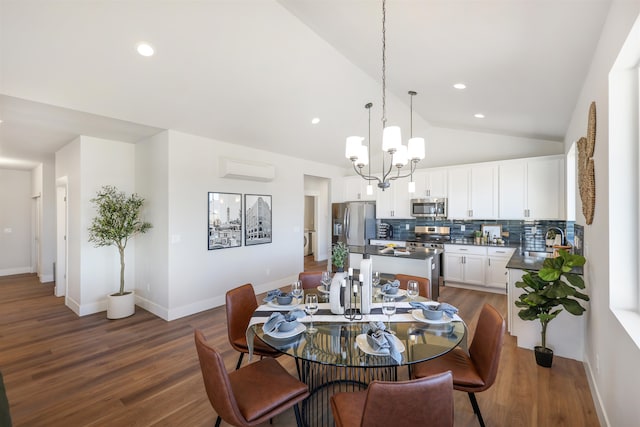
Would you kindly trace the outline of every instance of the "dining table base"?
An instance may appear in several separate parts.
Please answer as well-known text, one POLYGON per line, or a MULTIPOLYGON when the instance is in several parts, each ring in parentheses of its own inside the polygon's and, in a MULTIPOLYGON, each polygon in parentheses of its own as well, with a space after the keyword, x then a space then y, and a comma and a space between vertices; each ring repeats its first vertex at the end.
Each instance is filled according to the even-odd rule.
POLYGON ((397 381, 397 366, 358 367, 329 365, 305 360, 298 360, 297 368, 300 379, 309 386, 310 396, 302 402, 302 416, 305 426, 311 427, 324 426, 335 426, 331 410, 330 397, 334 394, 341 392, 353 392, 366 389, 373 380, 390 381, 397 381))

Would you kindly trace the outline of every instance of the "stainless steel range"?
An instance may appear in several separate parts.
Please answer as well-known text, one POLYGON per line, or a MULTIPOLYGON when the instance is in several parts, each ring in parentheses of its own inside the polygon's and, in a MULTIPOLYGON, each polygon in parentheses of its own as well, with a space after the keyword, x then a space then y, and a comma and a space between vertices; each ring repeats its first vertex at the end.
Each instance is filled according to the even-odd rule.
POLYGON ((444 244, 450 242, 450 227, 442 226, 441 227, 435 226, 416 226, 414 230, 415 239, 406 241, 406 248, 411 251, 418 251, 428 249, 444 249, 444 244))
POLYGON ((421 251, 427 253, 432 251, 436 252, 432 259, 431 289, 432 299, 437 301, 439 293, 439 286, 444 284, 442 270, 442 265, 444 244, 451 240, 450 233, 450 227, 442 226, 416 226, 414 230, 415 239, 406 241, 406 247, 408 251, 415 252, 421 251))

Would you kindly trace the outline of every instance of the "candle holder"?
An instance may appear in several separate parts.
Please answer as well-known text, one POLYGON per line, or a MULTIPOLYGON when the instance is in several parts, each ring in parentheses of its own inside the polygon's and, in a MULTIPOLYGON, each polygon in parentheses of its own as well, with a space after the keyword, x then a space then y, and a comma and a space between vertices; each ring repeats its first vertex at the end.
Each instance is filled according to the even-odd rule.
POLYGON ((351 273, 346 281, 344 303, 344 317, 351 321, 363 319, 363 315, 360 309, 362 306, 362 292, 358 290, 358 282, 355 282, 351 273))

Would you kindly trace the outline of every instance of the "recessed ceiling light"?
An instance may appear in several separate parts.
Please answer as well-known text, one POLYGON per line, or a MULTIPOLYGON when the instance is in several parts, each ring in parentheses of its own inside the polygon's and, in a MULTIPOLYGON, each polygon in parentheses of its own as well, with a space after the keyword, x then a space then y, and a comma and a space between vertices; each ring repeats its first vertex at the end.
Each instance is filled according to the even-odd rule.
POLYGON ((457 83, 452 86, 456 89, 463 90, 461 89, 466 89, 466 84, 462 83, 457 83))
POLYGON ((481 119, 485 118, 485 115, 481 113, 478 113, 474 114, 475 119, 476 118, 481 119))
POLYGON ((154 54, 154 50, 152 46, 149 44, 145 42, 139 42, 137 46, 137 50, 139 54, 143 56, 148 57, 152 56, 154 54))
POLYGON ((317 117, 316 117, 312 119, 311 122, 313 124, 318 124, 320 121, 321 120, 317 117))

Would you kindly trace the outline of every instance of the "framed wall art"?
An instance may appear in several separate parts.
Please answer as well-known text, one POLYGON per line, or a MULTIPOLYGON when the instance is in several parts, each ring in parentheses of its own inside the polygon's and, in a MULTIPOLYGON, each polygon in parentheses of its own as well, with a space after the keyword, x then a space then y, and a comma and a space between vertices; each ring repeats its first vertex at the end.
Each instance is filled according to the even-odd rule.
POLYGON ((272 200, 270 195, 261 195, 245 194, 245 246, 272 243, 272 200))
POLYGON ((237 247, 241 246, 242 242, 242 194, 232 193, 208 192, 208 249, 210 250, 237 247))

